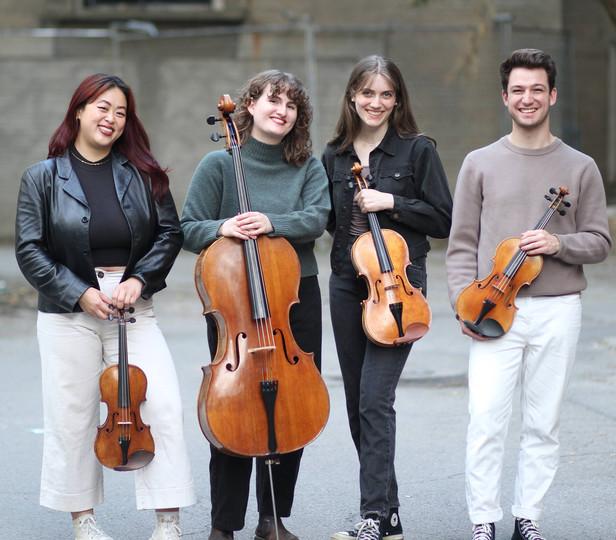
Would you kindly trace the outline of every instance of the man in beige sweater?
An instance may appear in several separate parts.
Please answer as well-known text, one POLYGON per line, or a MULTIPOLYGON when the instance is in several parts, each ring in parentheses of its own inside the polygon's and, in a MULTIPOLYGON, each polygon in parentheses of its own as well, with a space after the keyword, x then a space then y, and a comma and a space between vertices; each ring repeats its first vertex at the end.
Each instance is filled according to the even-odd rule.
POLYGON ((542 511, 544 497, 554 478, 558 463, 560 411, 563 397, 574 360, 581 319, 580 291, 587 287, 582 264, 602 262, 611 247, 602 179, 594 160, 565 144, 550 132, 550 109, 557 101, 555 63, 549 55, 536 49, 523 49, 514 52, 501 66, 502 98, 512 119, 512 132, 490 145, 472 152, 465 158, 456 184, 452 226, 446 260, 450 298, 453 306, 461 292, 472 280, 489 275, 496 246, 507 237, 520 237, 520 249, 531 255, 543 255, 543 269, 531 285, 522 288, 516 301, 518 309, 511 329, 501 337, 490 339, 475 333, 460 320, 461 331, 472 338, 469 361, 469 421, 466 458, 466 493, 470 519, 473 524, 472 540, 494 540, 495 522, 501 520, 500 492, 504 447, 516 383, 520 380, 522 424, 518 465, 512 510, 516 526, 511 540, 544 540, 537 527, 542 511), (548 209, 544 197, 551 187, 567 186, 570 193, 566 199, 571 205, 564 216, 555 215, 545 229, 529 230, 548 209))

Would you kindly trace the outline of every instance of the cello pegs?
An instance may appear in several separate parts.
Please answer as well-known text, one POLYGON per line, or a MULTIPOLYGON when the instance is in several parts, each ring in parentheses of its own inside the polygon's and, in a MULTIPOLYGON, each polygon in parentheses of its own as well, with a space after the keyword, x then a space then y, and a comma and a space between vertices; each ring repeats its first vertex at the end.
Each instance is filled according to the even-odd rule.
POLYGON ((210 139, 214 142, 218 142, 220 140, 221 136, 221 135, 217 133, 213 133, 210 135, 210 139))
POLYGON ((218 121, 220 121, 220 119, 217 119, 215 116, 211 115, 209 116, 208 116, 206 120, 209 125, 213 125, 218 121))

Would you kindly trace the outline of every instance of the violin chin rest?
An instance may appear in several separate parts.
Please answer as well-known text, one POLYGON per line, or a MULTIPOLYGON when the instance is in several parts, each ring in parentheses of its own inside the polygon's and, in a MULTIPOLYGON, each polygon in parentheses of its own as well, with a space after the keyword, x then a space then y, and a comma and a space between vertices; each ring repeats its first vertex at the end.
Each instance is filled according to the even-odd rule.
POLYGON ((406 329, 404 336, 397 338, 393 341, 394 345, 399 346, 416 341, 423 337, 429 330, 429 326, 423 323, 411 323, 406 329))
POLYGON ((142 468, 151 462, 154 456, 154 453, 149 451, 139 450, 130 455, 126 464, 114 467, 114 470, 119 471, 133 471, 142 468))
POLYGON ((463 321, 465 326, 473 332, 484 337, 494 339, 502 336, 505 332, 501 325, 494 319, 486 318, 478 324, 476 324, 470 321, 466 320, 463 321))

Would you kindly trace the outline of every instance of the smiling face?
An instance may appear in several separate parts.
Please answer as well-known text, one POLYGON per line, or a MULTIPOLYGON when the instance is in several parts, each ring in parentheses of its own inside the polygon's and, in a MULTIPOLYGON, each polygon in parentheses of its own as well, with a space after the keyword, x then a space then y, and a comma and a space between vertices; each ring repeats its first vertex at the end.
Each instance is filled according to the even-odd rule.
POLYGON ((112 87, 102 93, 77 111, 77 118, 79 122, 79 129, 75 143, 77 150, 85 157, 92 160, 100 159, 109 153, 114 143, 123 133, 126 121, 127 101, 123 92, 118 87, 112 87))
POLYGON ((556 103, 557 93, 554 87, 550 92, 547 73, 544 69, 533 69, 518 67, 511 71, 506 92, 502 93, 503 101, 513 121, 513 128, 525 131, 549 130, 549 117, 550 107, 556 103))
POLYGON ((355 109, 362 123, 362 127, 377 130, 387 128, 388 122, 396 103, 396 95, 393 86, 389 80, 382 75, 378 74, 371 77, 364 82, 356 93, 351 98, 355 105, 355 109))
POLYGON ((271 86, 269 83, 257 99, 251 101, 247 108, 253 119, 253 124, 251 132, 251 136, 257 140, 266 144, 280 144, 284 138, 293 128, 297 119, 298 112, 296 103, 289 98, 286 90, 282 90, 277 94, 273 96, 271 86))

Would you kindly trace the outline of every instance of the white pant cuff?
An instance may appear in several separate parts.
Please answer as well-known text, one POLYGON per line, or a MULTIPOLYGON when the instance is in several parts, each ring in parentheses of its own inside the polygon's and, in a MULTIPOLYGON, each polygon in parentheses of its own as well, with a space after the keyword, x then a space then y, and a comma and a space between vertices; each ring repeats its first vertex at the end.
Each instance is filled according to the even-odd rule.
POLYGON ((136 495, 136 499, 137 509, 141 510, 150 509, 157 509, 174 508, 190 506, 196 504, 196 496, 192 482, 189 486, 182 488, 172 488, 152 490, 153 489, 143 490, 137 490, 136 495))
POLYGON ((499 521, 503 518, 503 514, 502 509, 497 509, 492 511, 486 512, 473 512, 469 511, 469 516, 470 520, 473 524, 494 523, 499 521))
POLYGON ((543 511, 542 509, 517 506, 512 506, 511 510, 514 517, 524 519, 535 521, 539 521, 542 517, 543 511))

